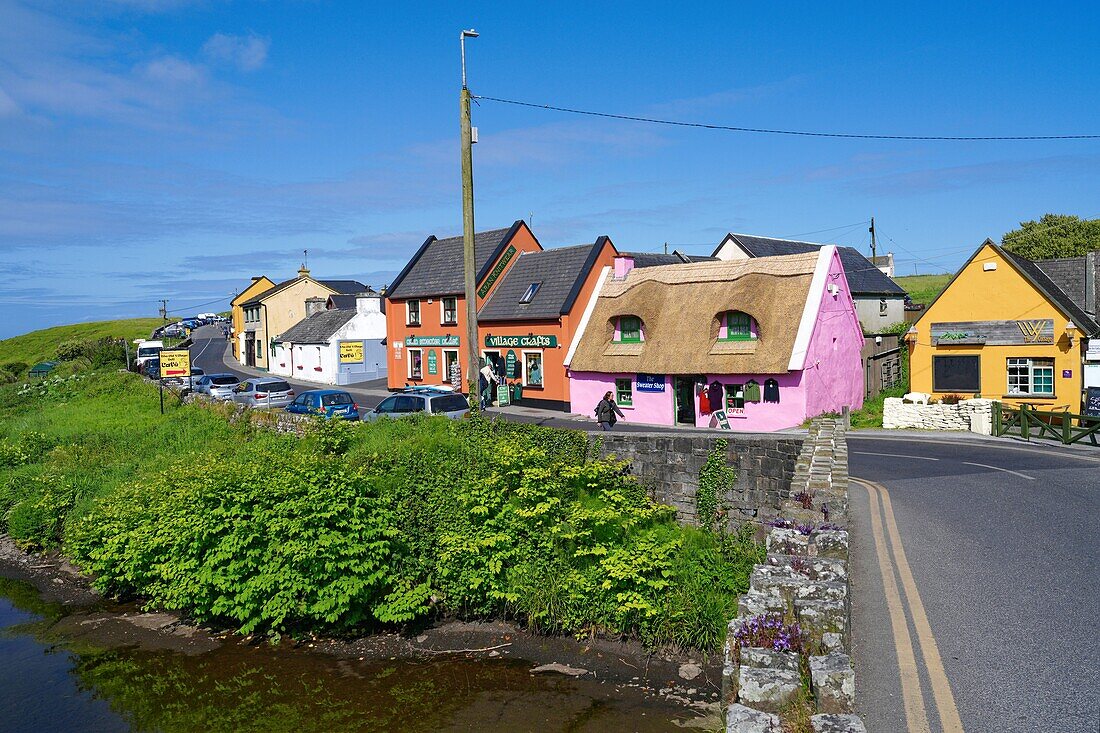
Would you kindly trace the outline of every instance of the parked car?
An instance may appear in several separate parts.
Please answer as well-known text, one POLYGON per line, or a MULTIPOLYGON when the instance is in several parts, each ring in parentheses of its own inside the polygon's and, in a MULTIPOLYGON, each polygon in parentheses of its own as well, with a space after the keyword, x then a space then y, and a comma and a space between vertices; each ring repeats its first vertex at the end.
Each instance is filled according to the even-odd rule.
POLYGON ((233 401, 247 406, 264 408, 285 407, 291 403, 295 394, 289 383, 281 379, 267 377, 269 378, 250 378, 239 384, 233 391, 233 401))
POLYGON ((139 371, 147 377, 153 379, 158 379, 160 375, 160 361, 159 357, 151 357, 153 358, 148 358, 139 366, 139 371))
POLYGON ((233 396, 233 390, 241 383, 235 375, 228 373, 206 374, 195 383, 195 391, 201 393, 209 395, 215 399, 224 400, 231 400, 233 396))
POLYGON ((182 324, 176 323, 168 326, 163 329, 162 335, 171 338, 185 338, 187 335, 187 330, 182 324))
POLYGON ((359 420, 360 416, 358 406, 350 394, 344 391, 327 389, 305 391, 298 395, 292 403, 286 407, 286 411, 293 414, 314 415, 322 415, 328 418, 338 418, 352 420, 359 420))
POLYGON ((466 396, 456 392, 447 392, 430 388, 411 388, 386 398, 374 409, 363 414, 363 420, 370 422, 381 418, 396 417, 418 412, 425 412, 435 415, 440 415, 455 420, 469 414, 469 406, 466 396))

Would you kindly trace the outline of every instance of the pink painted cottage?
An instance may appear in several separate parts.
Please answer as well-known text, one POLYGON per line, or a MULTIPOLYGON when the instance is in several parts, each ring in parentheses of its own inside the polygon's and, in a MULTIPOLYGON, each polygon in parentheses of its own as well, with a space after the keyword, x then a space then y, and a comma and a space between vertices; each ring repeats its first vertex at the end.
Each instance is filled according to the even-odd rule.
POLYGON ((605 392, 612 392, 627 422, 721 428, 737 431, 772 431, 795 427, 818 414, 863 406, 862 333, 837 247, 825 246, 816 252, 733 261, 713 261, 638 267, 630 255, 619 256, 606 271, 589 301, 565 361, 569 371, 572 412, 590 415, 605 392))

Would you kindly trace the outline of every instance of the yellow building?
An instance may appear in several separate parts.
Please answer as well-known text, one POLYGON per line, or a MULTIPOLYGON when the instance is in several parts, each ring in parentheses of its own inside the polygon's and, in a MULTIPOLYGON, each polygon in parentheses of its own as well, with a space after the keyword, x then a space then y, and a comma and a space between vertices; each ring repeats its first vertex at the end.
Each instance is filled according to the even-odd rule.
POLYGON ((275 286, 275 282, 265 276, 252 277, 252 282, 230 302, 231 310, 232 345, 234 358, 239 361, 241 357, 240 350, 240 335, 244 330, 244 312, 241 304, 270 289, 275 286))
POLYGON ((935 395, 956 394, 997 399, 1013 406, 1023 401, 1044 410, 1065 408, 1079 413, 1082 399, 1083 343, 1100 329, 1091 317, 1036 264, 986 240, 930 305, 908 333, 911 390, 935 395))
POLYGON ((242 326, 240 332, 235 332, 235 353, 242 364, 265 370, 269 368, 268 359, 274 349, 273 339, 317 310, 324 309, 328 296, 336 294, 352 294, 364 292, 368 289, 366 285, 354 280, 315 280, 310 275, 310 271, 303 266, 295 278, 276 284, 248 298, 240 297, 233 302, 238 303, 242 314, 242 326))

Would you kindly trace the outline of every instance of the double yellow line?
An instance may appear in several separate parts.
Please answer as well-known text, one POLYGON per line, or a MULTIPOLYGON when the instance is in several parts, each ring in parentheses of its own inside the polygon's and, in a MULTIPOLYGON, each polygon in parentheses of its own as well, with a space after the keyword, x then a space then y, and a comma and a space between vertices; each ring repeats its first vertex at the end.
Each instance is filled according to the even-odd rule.
POLYGON ((863 486, 868 493, 872 530, 897 654, 906 719, 910 733, 931 733, 912 640, 906 618, 906 608, 912 620, 937 709, 943 733, 963 733, 963 728, 947 676, 905 553, 894 515, 888 490, 879 483, 853 478, 854 482, 863 486), (899 582, 905 598, 905 605, 899 590, 899 582))

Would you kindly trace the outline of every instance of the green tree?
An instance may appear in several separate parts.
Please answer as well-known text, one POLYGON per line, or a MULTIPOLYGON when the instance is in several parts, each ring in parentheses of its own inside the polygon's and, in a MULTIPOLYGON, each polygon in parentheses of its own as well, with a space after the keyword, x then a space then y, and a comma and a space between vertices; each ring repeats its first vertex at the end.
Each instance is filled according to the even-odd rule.
POLYGON ((1065 257, 1081 256, 1090 251, 1100 250, 1100 219, 1084 220, 1072 215, 1046 214, 1038 221, 1021 222, 1020 227, 1005 234, 1002 238, 1002 246, 1007 250, 1032 260, 1065 257))

